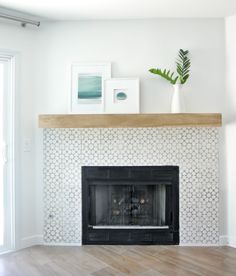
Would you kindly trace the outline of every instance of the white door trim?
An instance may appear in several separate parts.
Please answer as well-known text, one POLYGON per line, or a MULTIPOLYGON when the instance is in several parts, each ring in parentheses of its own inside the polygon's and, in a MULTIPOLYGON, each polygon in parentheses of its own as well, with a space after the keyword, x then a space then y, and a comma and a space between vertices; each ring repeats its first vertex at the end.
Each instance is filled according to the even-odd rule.
POLYGON ((7 96, 4 100, 4 107, 6 108, 4 112, 5 121, 4 123, 5 141, 6 145, 5 150, 5 163, 4 168, 5 180, 5 184, 7 183, 5 191, 5 215, 7 218, 5 232, 6 233, 4 246, 1 248, 1 252, 8 252, 15 249, 15 229, 16 225, 15 220, 15 168, 16 156, 15 151, 16 145, 15 141, 17 140, 16 137, 15 120, 16 116, 15 103, 15 84, 16 58, 16 54, 11 52, 5 51, 0 51, 0 61, 6 62, 7 76, 7 96))

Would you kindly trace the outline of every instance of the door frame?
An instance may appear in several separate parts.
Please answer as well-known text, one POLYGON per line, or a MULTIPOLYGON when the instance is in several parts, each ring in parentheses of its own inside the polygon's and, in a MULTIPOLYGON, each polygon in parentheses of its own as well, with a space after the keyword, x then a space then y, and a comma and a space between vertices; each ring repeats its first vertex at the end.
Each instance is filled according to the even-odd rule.
POLYGON ((0 254, 15 250, 16 244, 15 245, 16 230, 16 217, 15 210, 16 212, 15 192, 16 184, 15 186, 16 172, 16 148, 18 149, 16 142, 17 141, 16 136, 18 130, 16 127, 16 119, 18 114, 15 103, 16 99, 16 65, 17 53, 12 52, 3 50, 0 50, 0 60, 6 62, 7 70, 7 95, 4 101, 4 107, 7 107, 4 111, 5 115, 4 124, 4 131, 6 135, 6 145, 4 149, 6 161, 7 161, 4 166, 4 184, 5 188, 4 195, 5 199, 6 199, 4 203, 5 215, 7 218, 6 222, 5 229, 4 245, 0 249, 0 254))

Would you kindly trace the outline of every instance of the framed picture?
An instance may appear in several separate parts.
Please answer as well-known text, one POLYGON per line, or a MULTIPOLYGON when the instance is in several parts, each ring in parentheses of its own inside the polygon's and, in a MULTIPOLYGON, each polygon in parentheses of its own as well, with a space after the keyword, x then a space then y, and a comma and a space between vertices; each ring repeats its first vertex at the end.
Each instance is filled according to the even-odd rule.
POLYGON ((111 78, 111 63, 79 63, 77 64, 73 64, 71 72, 72 76, 71 94, 70 101, 70 113, 104 113, 104 80, 111 78))
POLYGON ((116 113, 139 113, 140 111, 140 106, 139 83, 139 79, 137 78, 132 79, 124 78, 113 78, 115 79, 106 80, 105 83, 105 113, 111 113, 109 114, 116 113))

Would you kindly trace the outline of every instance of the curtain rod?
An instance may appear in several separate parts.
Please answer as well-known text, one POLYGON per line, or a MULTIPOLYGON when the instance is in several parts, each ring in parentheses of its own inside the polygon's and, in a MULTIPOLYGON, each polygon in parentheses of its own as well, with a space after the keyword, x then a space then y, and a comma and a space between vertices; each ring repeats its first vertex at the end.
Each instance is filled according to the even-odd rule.
POLYGON ((20 22, 22 23, 20 24, 24 27, 27 25, 25 24, 29 24, 34 25, 38 27, 40 26, 40 22, 38 21, 36 21, 20 17, 10 15, 3 13, 0 12, 0 18, 2 18, 15 21, 20 22))

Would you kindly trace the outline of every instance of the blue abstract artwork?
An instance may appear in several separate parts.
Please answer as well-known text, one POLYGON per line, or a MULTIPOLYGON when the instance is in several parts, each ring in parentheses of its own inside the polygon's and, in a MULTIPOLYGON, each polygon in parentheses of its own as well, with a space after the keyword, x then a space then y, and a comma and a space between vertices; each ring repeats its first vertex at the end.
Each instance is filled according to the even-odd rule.
POLYGON ((101 100, 102 94, 102 76, 100 75, 83 74, 79 74, 78 79, 78 100, 101 100))

